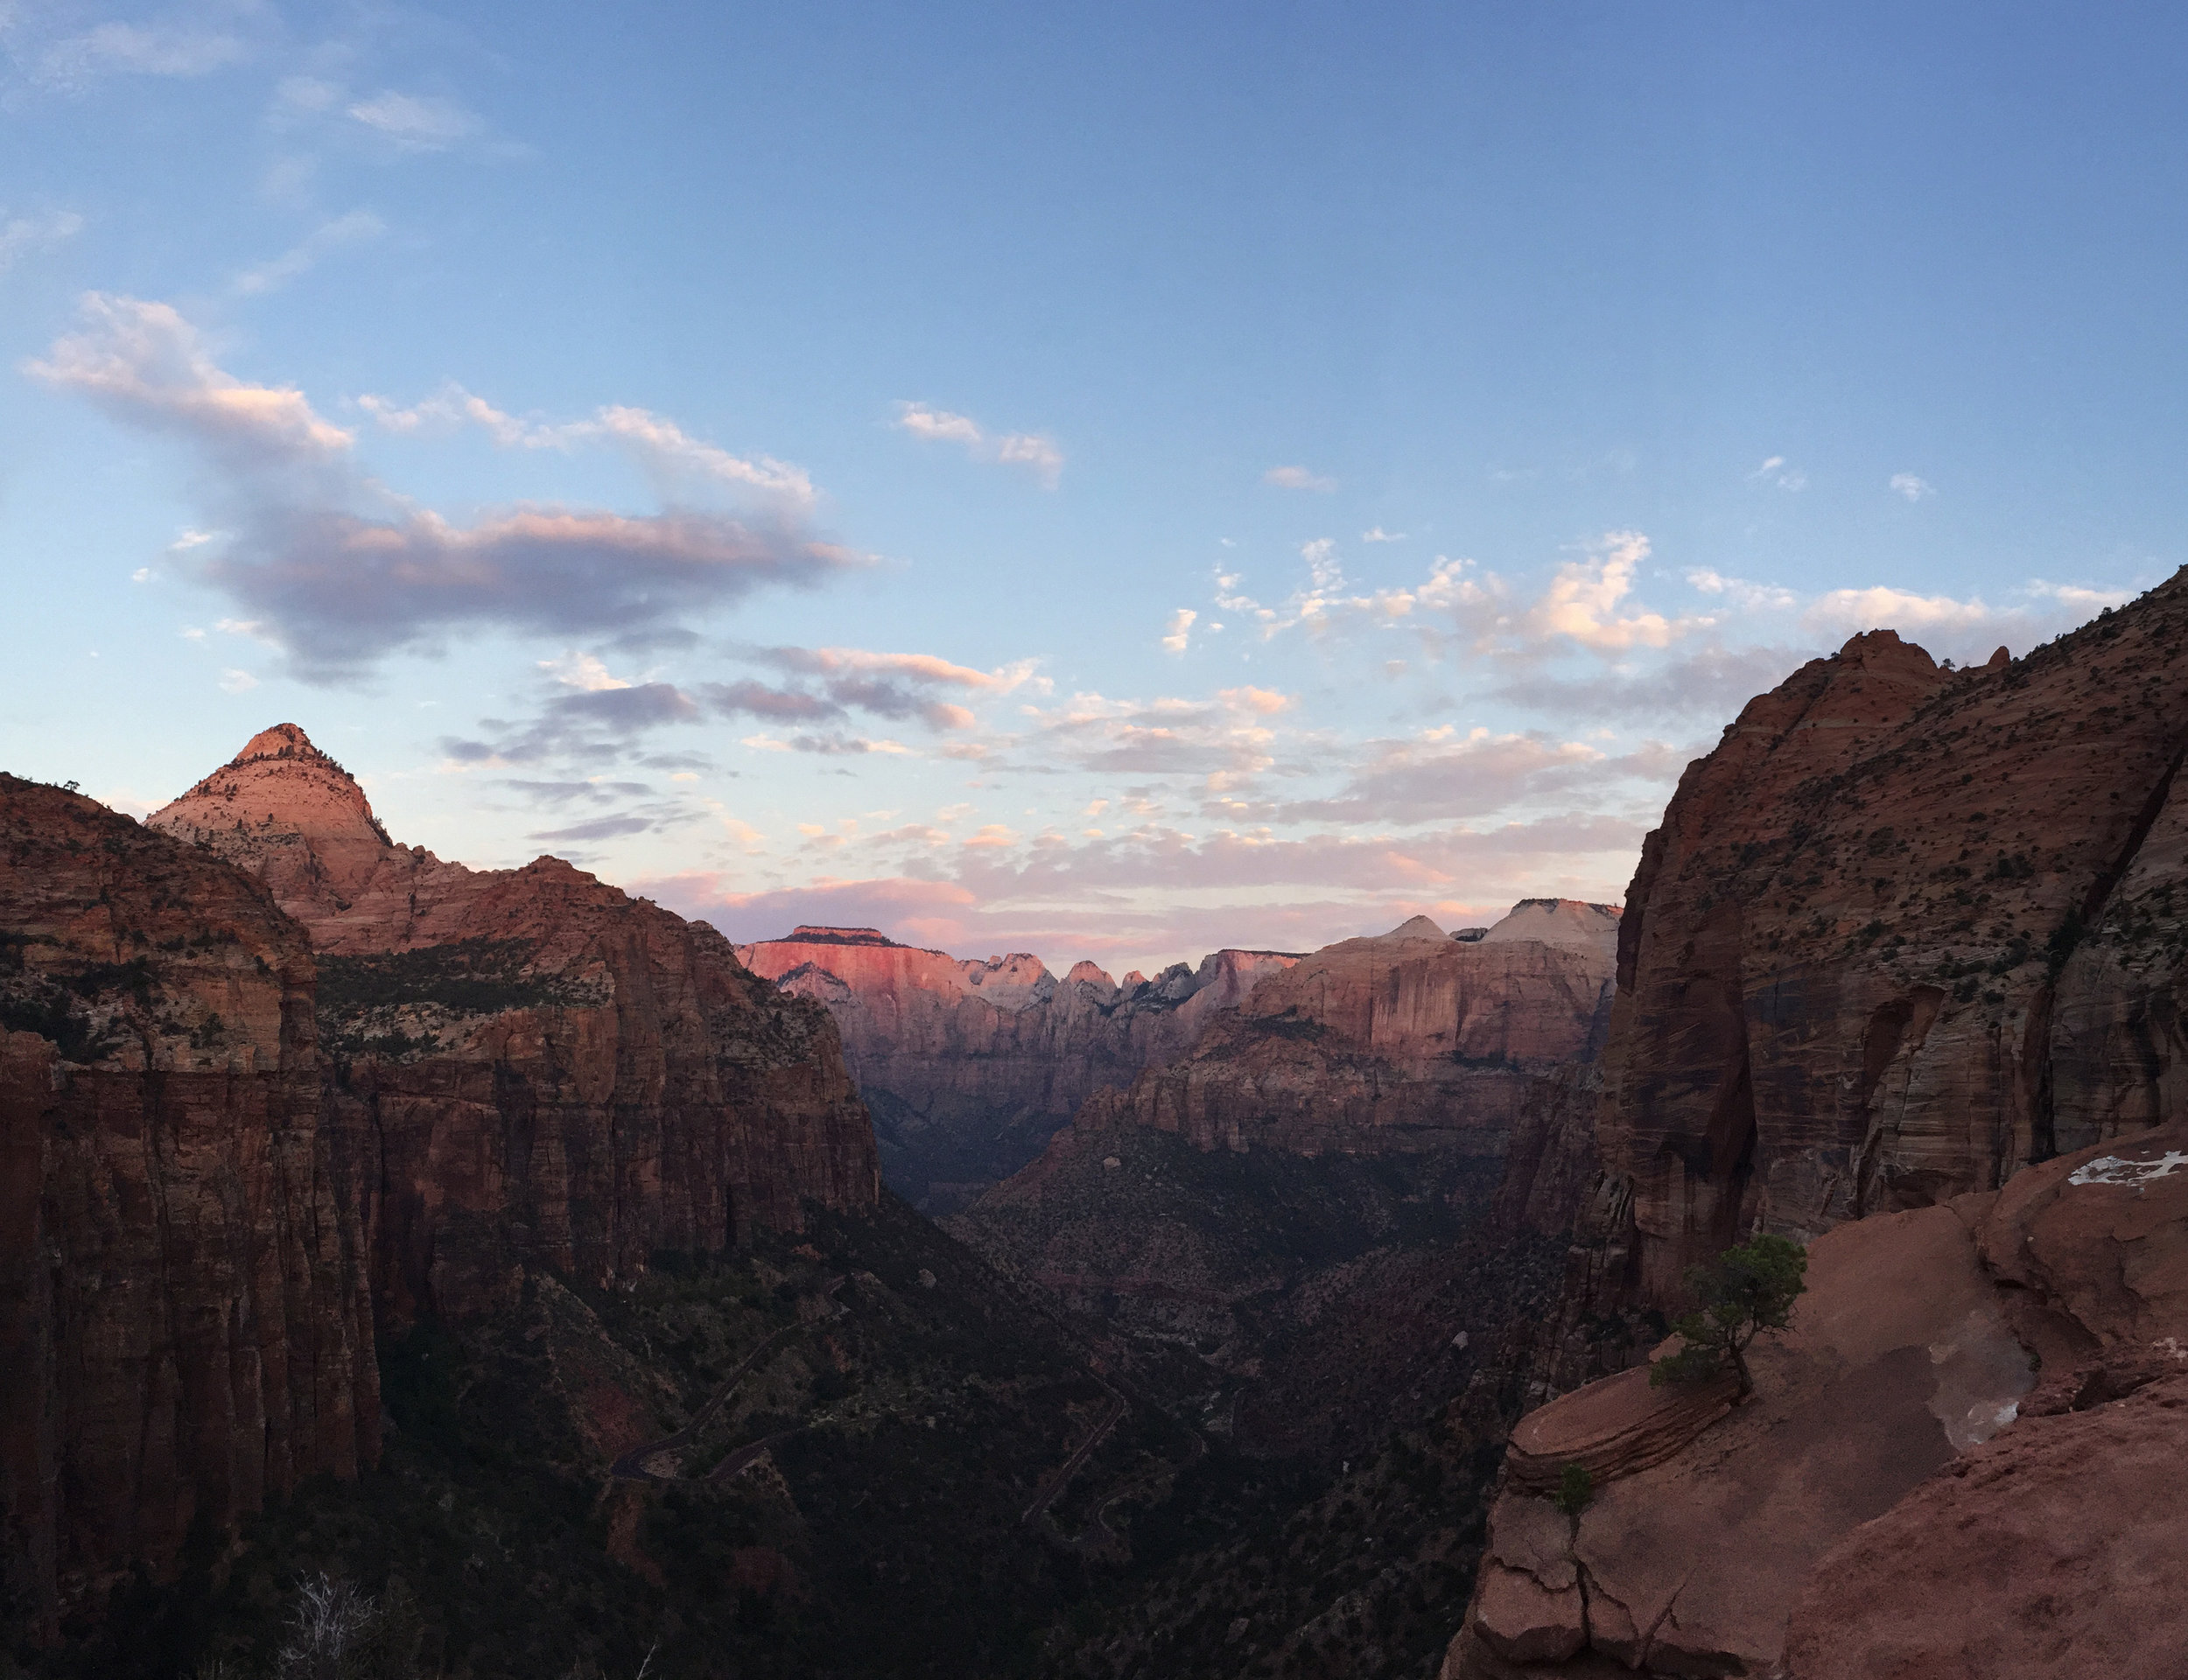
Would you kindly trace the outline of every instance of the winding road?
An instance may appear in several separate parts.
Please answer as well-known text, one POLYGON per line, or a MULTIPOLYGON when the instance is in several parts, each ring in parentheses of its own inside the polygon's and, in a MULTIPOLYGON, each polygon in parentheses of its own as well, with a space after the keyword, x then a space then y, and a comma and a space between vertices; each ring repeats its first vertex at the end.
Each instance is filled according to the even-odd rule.
POLYGON ((1110 1404, 1084 1440, 1059 1469, 1049 1477, 1021 1516, 1021 1522, 1030 1526, 1059 1495, 1127 1409, 1124 1396, 1091 1368, 1089 1373, 1108 1396, 1110 1404))
MULTIPOLYGON (((650 1467, 649 1460, 684 1449, 729 1399, 742 1379, 789 1337, 810 1327, 802 1320, 772 1333, 732 1371, 713 1394, 684 1428, 669 1437, 627 1451, 615 1460, 608 1474, 614 1480, 664 1483, 689 1479, 673 1474, 663 1474, 650 1467)), ((789 1430, 737 1448, 698 1480, 726 1480, 751 1464, 771 1446, 796 1432, 789 1430)), ((847 1279, 840 1277, 830 1283, 822 1294, 831 1300, 847 1279)))

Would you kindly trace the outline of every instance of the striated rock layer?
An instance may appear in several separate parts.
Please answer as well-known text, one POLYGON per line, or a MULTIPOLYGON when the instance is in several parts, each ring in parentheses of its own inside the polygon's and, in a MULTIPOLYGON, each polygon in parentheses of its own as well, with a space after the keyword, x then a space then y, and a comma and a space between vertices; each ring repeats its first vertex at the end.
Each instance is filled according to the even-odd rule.
POLYGON ((1886 630, 1859 636, 1748 705, 1713 752, 1690 766, 1645 851, 1628 898, 1595 1144, 1604 1177, 1596 1208, 1606 1253, 1606 1288, 1659 1303, 1675 1295, 1684 1269, 1757 1224, 1805 1238, 1868 1213, 1921 1207, 2000 1185, 2025 1166, 2177 1112, 2188 1092, 2188 1046, 2180 1009, 2188 915, 2188 578, 2178 576, 2135 603, 2020 659, 1952 672, 1886 630))
POLYGON ((1333 1149, 1367 1153, 1448 1148, 1490 1158, 1502 1156, 1535 1080, 1593 1059, 1602 1041, 1609 1004, 1618 913, 1605 906, 1536 900, 1524 903, 1484 936, 1462 943, 1420 916, 1381 936, 1340 942, 1260 982, 1235 1013, 1216 1017, 1186 1057, 1142 1074, 1126 1090, 1099 1093, 1074 1121, 1075 1134, 1131 1124, 1177 1133, 1202 1149, 1271 1146, 1308 1154, 1333 1149))
POLYGON ((887 1163, 893 1183, 928 1212, 944 1212, 1026 1163, 1097 1088, 1129 1082, 1140 1071, 1183 1054, 1215 1012, 1238 1005, 1262 978, 1297 962, 1294 954, 1226 949, 1208 956, 1196 970, 1177 963, 1151 981, 1133 972, 1120 985, 1091 962, 1080 962, 1060 982, 1035 958, 1022 952, 977 961, 893 942, 871 928, 799 928, 787 939, 738 947, 740 960, 786 992, 825 1004, 841 1031, 846 1060, 891 1147, 887 1163))
POLYGON ((871 1207, 880 1193, 873 1135, 825 1012, 754 978, 720 935, 549 857, 515 871, 476 871, 389 841, 356 784, 291 724, 257 735, 234 760, 150 818, 151 827, 206 847, 258 878, 321 952, 319 1016, 328 1046, 340 1060, 333 1107, 351 1150, 380 1308, 399 1320, 424 1312, 467 1312, 494 1298, 518 1266, 535 1263, 596 1280, 641 1268, 656 1250, 719 1250, 751 1228, 797 1228, 806 1203, 852 1211, 871 1207))
POLYGON ((194 1520, 228 1525, 318 1473, 352 1475, 379 1450, 378 1389, 359 1188, 344 1172, 317 1046, 310 942, 263 888, 214 858, 67 792, 0 775, 0 1509, 5 1523, 4 1586, 18 1610, 50 1635, 64 1607, 95 1595, 126 1559, 172 1558, 194 1520))

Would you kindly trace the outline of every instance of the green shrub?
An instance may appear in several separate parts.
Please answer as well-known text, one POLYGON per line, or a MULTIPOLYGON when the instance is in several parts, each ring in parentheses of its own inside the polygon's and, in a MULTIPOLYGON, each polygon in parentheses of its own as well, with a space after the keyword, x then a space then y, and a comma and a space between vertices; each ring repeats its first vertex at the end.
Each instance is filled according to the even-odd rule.
POLYGON ((1587 1467, 1576 1463, 1568 1463, 1561 1467, 1558 1487, 1551 1498, 1558 1508, 1569 1517, 1577 1517, 1593 1500, 1593 1476, 1587 1467))

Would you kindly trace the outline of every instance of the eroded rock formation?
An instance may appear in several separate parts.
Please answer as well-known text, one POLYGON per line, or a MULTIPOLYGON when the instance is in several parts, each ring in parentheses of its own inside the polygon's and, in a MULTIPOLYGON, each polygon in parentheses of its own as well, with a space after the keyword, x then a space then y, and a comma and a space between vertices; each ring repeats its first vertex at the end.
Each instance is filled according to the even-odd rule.
POLYGON ((1755 1349, 1756 1396, 1729 1413, 1722 1392, 1652 1389, 1638 1368, 1578 1389, 1522 1421, 1472 1610, 1445 1667, 1452 1680, 1536 1674, 1785 1675, 1792 1680, 1878 1680, 1918 1672, 1970 1672, 2007 1679, 2075 1672, 2165 1675, 2188 1637, 2188 1609, 2170 1586, 2188 1566, 2188 1529, 2164 1488, 2188 1438, 2188 1120, 2024 1171, 2003 1190, 1842 1224, 1812 1245, 1809 1283, 1789 1333, 1755 1349), (1574 1521, 1540 1495, 1568 1461, 1592 1469, 1595 1496, 1574 1521))
POLYGON ((94 1597, 128 1558, 171 1558, 196 1519, 227 1525, 319 1472, 350 1476, 378 1452, 378 1389, 361 1212, 330 1119, 313 1013, 313 962, 307 937, 262 888, 215 858, 67 792, 0 775, 0 1509, 4 1509, 5 1586, 18 1611, 50 1634, 64 1607, 94 1597))
POLYGON ((1862 635, 1749 704, 1714 752, 1690 766, 1645 852, 1628 899, 1597 1140, 1627 1290, 1668 1299, 1686 1267, 1757 1224, 1806 1237, 1867 1213, 1923 1206, 2002 1184, 2017 1169, 2175 1112, 2187 1091, 2179 996, 2188 940, 2188 783, 2177 775, 2188 742, 2188 581, 2177 577, 2140 600, 2021 659, 1952 672, 1887 631, 1862 635))
POLYGON ((1075 1134, 1126 1125, 1176 1132, 1202 1149, 1272 1146, 1308 1154, 1332 1148, 1360 1152, 1452 1148, 1488 1157, 1501 1157, 1533 1080, 1593 1059, 1606 1024, 1618 914, 1608 907, 1539 900, 1523 904, 1480 939, 1460 942, 1420 916, 1383 935, 1333 944, 1260 983, 1235 1012, 1214 1018, 1189 1054, 1090 1100, 1074 1122, 1075 1134))
POLYGON ((137 1559, 164 1570, 200 1520, 217 1531, 319 1472, 353 1475, 379 1451, 376 1336, 422 1312, 464 1315, 504 1298, 534 1266, 599 1282, 642 1268, 656 1250, 723 1249, 753 1228, 797 1229, 810 1207, 862 1211, 879 1195, 872 1136, 825 1012, 749 975, 721 937, 550 858, 514 872, 473 872, 388 841, 353 780, 285 725, 142 826, 71 793, 0 776, 0 1496, 6 1592, 46 1634, 137 1559))
POLYGON ((751 976, 723 937, 549 857, 515 871, 476 871, 389 841, 357 785, 291 724, 257 735, 233 761, 150 818, 151 827, 202 845, 260 879, 321 952, 319 1012, 325 1040, 340 1063, 334 1108, 353 1149, 382 1312, 466 1312, 485 1303, 525 1263, 598 1280, 642 1266, 656 1250, 719 1250, 752 1225, 796 1229, 807 1200, 838 1210, 869 1208, 879 1192, 873 1136, 824 1012, 751 976))
POLYGON ((1226 949, 1207 956, 1196 970, 1176 963, 1152 980, 1131 973, 1120 985, 1091 962, 1081 962, 1060 982, 1034 957, 1020 953, 976 961, 896 943, 870 928, 799 928, 787 939, 738 947, 740 960, 787 992, 825 1004, 841 1031, 846 1060, 883 1132, 892 1183, 928 1212, 947 1212, 1029 1160, 1097 1088, 1128 1082, 1139 1071, 1183 1054, 1215 1012, 1238 1005, 1259 980, 1297 962, 1294 954, 1226 949))

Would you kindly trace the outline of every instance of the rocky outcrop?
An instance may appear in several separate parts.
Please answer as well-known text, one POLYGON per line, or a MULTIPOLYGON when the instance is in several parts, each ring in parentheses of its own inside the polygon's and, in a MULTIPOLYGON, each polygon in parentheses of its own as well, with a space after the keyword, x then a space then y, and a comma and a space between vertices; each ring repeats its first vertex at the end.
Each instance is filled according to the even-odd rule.
POLYGON ((656 1250, 719 1250, 754 1227, 796 1229, 807 1206, 862 1210, 879 1194, 873 1136, 825 1012, 752 976, 721 936, 549 857, 515 871, 478 872, 389 840, 356 784, 291 724, 257 735, 233 761, 150 818, 152 828, 196 844, 258 878, 319 950, 319 1021, 338 1067, 333 1109, 351 1155, 381 1312, 395 1316, 475 1311, 529 1264, 598 1281, 640 1269, 656 1250))
POLYGON ((2026 1170, 2002 1190, 1839 1225, 1810 1248, 1809 1286, 1786 1335, 1754 1349, 1756 1396, 1717 1421, 1702 1395, 1675 1421, 1679 1399, 1630 1370, 1566 1395, 1523 1420, 1473 1607, 1445 1665, 1448 1677, 1631 1671, 1674 1676, 1784 1674, 1790 1680, 1878 1680, 1915 1673, 1963 1672, 2002 1676, 2170 1673, 2188 1619, 2172 1586, 2188 1559, 2188 1530, 2162 1491, 2188 1441, 2188 1120, 2026 1170), (1573 1522, 1539 1496, 1553 1465, 1584 1462, 1595 1473, 1595 1499, 1573 1522), (1676 1421, 1689 1443, 1666 1454, 1663 1427, 1676 1421))
POLYGON ((800 927, 788 938, 737 948, 740 961, 788 993, 824 1003, 838 1022, 849 1066, 874 1113, 892 1184, 928 1212, 946 1212, 1028 1161, 1092 1093, 1184 1053, 1215 1012, 1238 1005, 1262 978, 1298 961, 1294 954, 1226 949, 1209 955, 1195 970, 1176 963, 1152 980, 1131 973, 1120 985, 1091 962, 1081 962, 1060 982, 1033 956, 1018 953, 977 961, 896 943, 872 929, 800 927))
POLYGON ((1796 1600, 1787 1635, 1787 1664, 1799 1680, 1891 1680, 1913 1672, 1960 1672, 2009 1680, 2088 1675, 2119 1680, 2173 1680, 2188 1649, 2188 1606, 2179 1586, 2188 1576, 2188 1523, 2181 1520, 2177 1479, 2188 1434, 2188 1374, 2145 1386, 2112 1404, 2015 1426, 1922 1485, 1886 1515, 1855 1530, 1814 1568, 1796 1600))
POLYGON ((1236 1012, 1216 1018, 1188 1055, 1090 1101, 1073 1124, 1077 1133, 1131 1125, 1175 1132, 1202 1149, 1270 1146, 1308 1154, 1333 1149, 1367 1153, 1449 1148, 1491 1158, 1502 1156, 1535 1080, 1592 1059, 1602 1041, 1608 1012, 1618 917, 1609 907, 1539 900, 1524 904, 1478 941, 1455 942, 1423 916, 1378 937, 1343 941, 1261 982, 1236 1012))
POLYGON ((0 774, 0 1511, 5 1517, 5 1587, 18 1612, 49 1637, 66 1607, 93 1600, 128 1559, 170 1560, 195 1521, 227 1526, 319 1473, 348 1476, 377 1456, 380 1409, 361 1214, 331 1120, 314 1022, 312 958, 306 935, 256 884, 214 858, 72 794, 0 774))
POLYGON ((1659 1303, 1675 1295, 1684 1269, 1758 1224, 1804 1238, 1865 1214, 1930 1205, 2001 1185, 2023 1167, 2177 1111, 2184 1094, 2181 969, 2188 956, 2188 781, 2178 775, 2188 741, 2188 578, 2178 577, 2135 603, 2023 657, 1954 672, 1885 630, 1859 636, 1749 704, 1712 754, 1690 766, 1645 851, 1629 895, 1597 1135, 1616 1292, 1659 1303))

